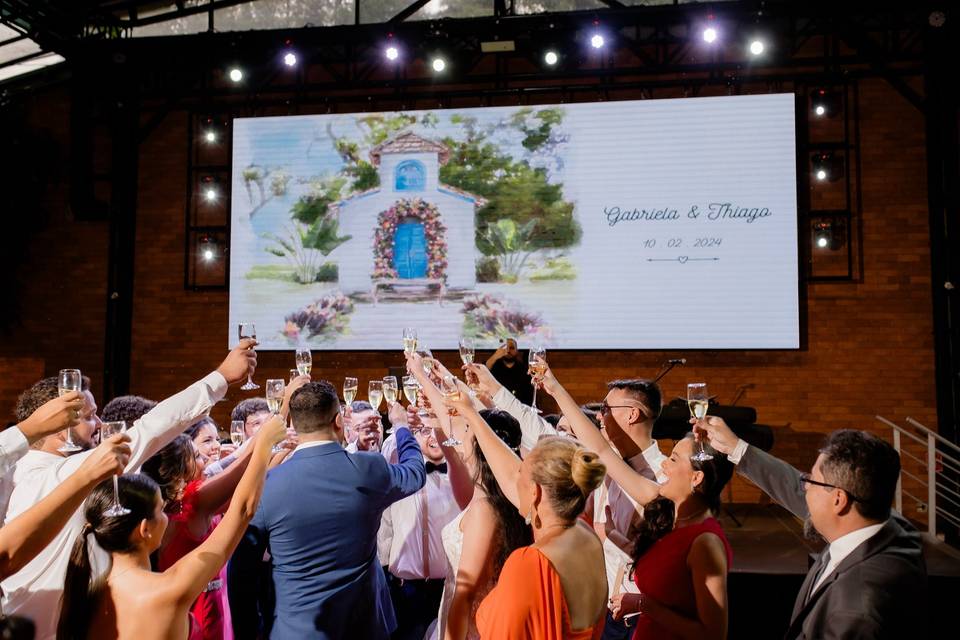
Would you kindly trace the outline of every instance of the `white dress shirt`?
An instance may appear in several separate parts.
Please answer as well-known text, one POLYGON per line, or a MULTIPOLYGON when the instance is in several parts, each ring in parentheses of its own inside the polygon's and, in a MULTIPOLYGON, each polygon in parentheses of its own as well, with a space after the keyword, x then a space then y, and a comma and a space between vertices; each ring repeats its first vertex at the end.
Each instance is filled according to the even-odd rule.
MULTIPOLYGON (((66 570, 73 545, 85 522, 82 506, 45 549, 19 572, 2 582, 4 614, 25 616, 36 622, 36 640, 52 640, 55 636, 66 570)), ((137 421, 128 432, 132 454, 126 472, 136 472, 145 461, 212 408, 224 396, 228 384, 220 373, 214 372, 179 393, 163 401, 137 421)), ((32 449, 16 466, 14 474, 14 489, 10 499, 7 522, 16 517, 40 501, 79 468, 90 452, 64 457, 32 449)), ((107 569, 108 556, 90 535, 89 546, 95 576, 107 569)))
MULTIPOLYGON (((606 489, 606 500, 595 506, 594 522, 606 522, 605 508, 609 504, 613 521, 613 528, 624 537, 628 536, 631 523, 637 513, 642 513, 642 508, 615 482, 607 476, 604 481, 606 489)), ((660 483, 666 481, 662 469, 662 463, 667 457, 660 450, 656 440, 652 440, 650 445, 640 453, 626 460, 631 467, 638 471, 647 467, 652 471, 655 480, 660 483)), ((603 545, 609 593, 615 593, 616 579, 623 565, 631 562, 631 558, 607 537, 603 545)), ((625 576, 620 591, 636 592, 636 587, 629 578, 629 572, 625 572, 625 576)))
POLYGON ((878 533, 883 527, 885 523, 867 526, 844 535, 830 543, 827 549, 829 560, 809 593, 815 593, 825 580, 847 556, 862 544, 878 533))
POLYGON ((458 515, 461 511, 453 496, 449 475, 438 472, 427 473, 425 486, 418 492, 392 504, 383 514, 378 535, 378 551, 381 565, 388 567, 391 574, 402 579, 444 579, 447 575, 447 559, 442 540, 442 529, 458 515), (429 560, 429 575, 425 575, 423 520, 424 501, 427 502, 427 525, 428 533, 426 542, 429 560))
POLYGON ((519 400, 505 387, 501 387, 492 399, 496 407, 506 412, 518 420, 521 428, 521 439, 520 446, 529 452, 534 448, 541 437, 548 435, 557 435, 557 430, 531 407, 524 404, 519 400))
POLYGON ((2 522, 7 510, 7 506, 13 489, 12 473, 15 465, 29 450, 29 442, 17 425, 0 432, 0 522, 2 522))

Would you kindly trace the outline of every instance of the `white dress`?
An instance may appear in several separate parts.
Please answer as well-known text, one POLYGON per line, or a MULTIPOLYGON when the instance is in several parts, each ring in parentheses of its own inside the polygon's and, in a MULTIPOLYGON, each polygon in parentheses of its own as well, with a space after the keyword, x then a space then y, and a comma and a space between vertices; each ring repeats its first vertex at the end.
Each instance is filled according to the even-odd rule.
MULTIPOLYGON (((461 522, 469 507, 443 528, 441 534, 445 554, 447 558, 447 576, 445 580, 438 618, 428 630, 425 636, 425 640, 442 640, 445 631, 447 619, 454 594, 456 585, 456 575, 463 547, 463 533, 460 527, 461 522)), ((480 603, 492 585, 488 585, 488 588, 479 594, 472 611, 470 625, 467 635, 467 640, 479 640, 479 634, 475 622, 475 613, 480 603)))

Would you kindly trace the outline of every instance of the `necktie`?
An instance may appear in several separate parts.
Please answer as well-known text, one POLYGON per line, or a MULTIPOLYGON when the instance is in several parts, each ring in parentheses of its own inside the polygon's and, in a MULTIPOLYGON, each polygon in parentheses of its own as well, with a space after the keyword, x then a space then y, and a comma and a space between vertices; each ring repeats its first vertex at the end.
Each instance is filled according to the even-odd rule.
POLYGON ((448 471, 447 463, 436 464, 428 461, 425 464, 426 473, 438 472, 445 475, 448 471))
POLYGON ((830 557, 829 550, 826 550, 820 557, 817 564, 819 565, 816 570, 814 577, 811 583, 805 599, 805 603, 809 601, 810 597, 815 593, 818 584, 829 563, 830 557))

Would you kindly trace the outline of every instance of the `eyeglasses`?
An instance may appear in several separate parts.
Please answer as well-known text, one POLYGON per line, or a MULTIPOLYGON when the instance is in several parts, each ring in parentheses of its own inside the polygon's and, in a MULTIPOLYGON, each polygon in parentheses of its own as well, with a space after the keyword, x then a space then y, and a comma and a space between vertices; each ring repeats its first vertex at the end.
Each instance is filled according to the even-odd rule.
POLYGON ((415 427, 410 429, 411 434, 416 436, 417 435, 429 436, 432 431, 433 431, 432 427, 415 427))
POLYGON ((831 489, 837 489, 843 491, 854 501, 863 503, 864 501, 851 492, 841 487, 834 485, 813 480, 809 474, 802 474, 800 477, 800 484, 803 489, 805 484, 818 486, 831 489))
POLYGON ((646 414, 645 407, 638 405, 610 405, 605 401, 603 401, 600 406, 598 412, 601 415, 605 415, 609 414, 612 409, 619 408, 626 408, 637 409, 641 411, 645 416, 646 414))

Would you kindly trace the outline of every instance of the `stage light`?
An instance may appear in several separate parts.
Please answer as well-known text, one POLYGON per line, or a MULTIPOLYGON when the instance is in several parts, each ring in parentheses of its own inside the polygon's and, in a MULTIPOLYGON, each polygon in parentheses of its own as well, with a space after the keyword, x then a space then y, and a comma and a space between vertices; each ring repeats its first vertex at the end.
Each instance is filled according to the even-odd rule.
POLYGON ((235 83, 239 83, 243 78, 243 73, 241 69, 235 67, 229 70, 229 79, 235 83))
POLYGON ((296 66, 298 60, 296 54, 291 51, 286 53, 283 58, 283 61, 286 66, 291 67, 296 66))
POLYGON ((384 54, 387 59, 391 61, 397 60, 399 56, 399 51, 397 47, 392 45, 385 48, 384 54))
POLYGON ((446 61, 441 57, 435 57, 431 63, 432 68, 435 72, 439 73, 444 71, 446 67, 446 61))
POLYGON ((544 55, 544 61, 547 65, 552 66, 558 63, 559 57, 557 53, 552 50, 547 50, 544 55))
POLYGON ((212 262, 219 256, 219 247, 217 241, 212 237, 208 235, 204 235, 199 238, 198 253, 204 262, 212 262))
POLYGON ((813 91, 810 95, 811 107, 815 116, 820 117, 833 117, 841 113, 843 109, 843 102, 841 94, 836 91, 821 88, 813 91))
POLYGON ((845 225, 843 219, 835 215, 827 215, 814 218, 811 221, 811 239, 813 244, 817 249, 835 251, 841 249, 846 243, 846 236, 845 225))
POLYGON ((828 176, 828 174, 826 170, 821 168, 816 171, 816 178, 821 181, 825 180, 828 176))
POLYGON ((761 55, 765 49, 765 45, 763 41, 759 39, 755 39, 750 42, 749 46, 749 50, 752 55, 757 56, 761 55))
POLYGON ((591 38, 590 42, 592 47, 596 49, 600 49, 604 46, 605 42, 604 36, 598 33, 595 33, 591 38))
POLYGON ((817 181, 822 182, 826 181, 835 182, 844 176, 844 157, 826 152, 816 152, 811 155, 811 170, 813 175, 817 181))
POLYGON ((826 113, 826 109, 824 105, 820 104, 819 104, 814 107, 814 111, 817 116, 822 116, 826 113))
POLYGON ((213 187, 207 187, 204 192, 204 196, 207 202, 216 202, 218 195, 217 190, 213 187))
POLYGON ((718 32, 716 28, 712 27, 708 27, 703 30, 702 35, 703 40, 707 43, 713 43, 717 40, 718 36, 718 32))
POLYGON ((816 242, 818 247, 820 248, 824 248, 828 246, 829 242, 828 238, 822 235, 817 238, 816 242))
POLYGON ((207 130, 204 135, 204 139, 206 142, 211 144, 217 142, 217 135, 215 131, 211 130, 207 130))

